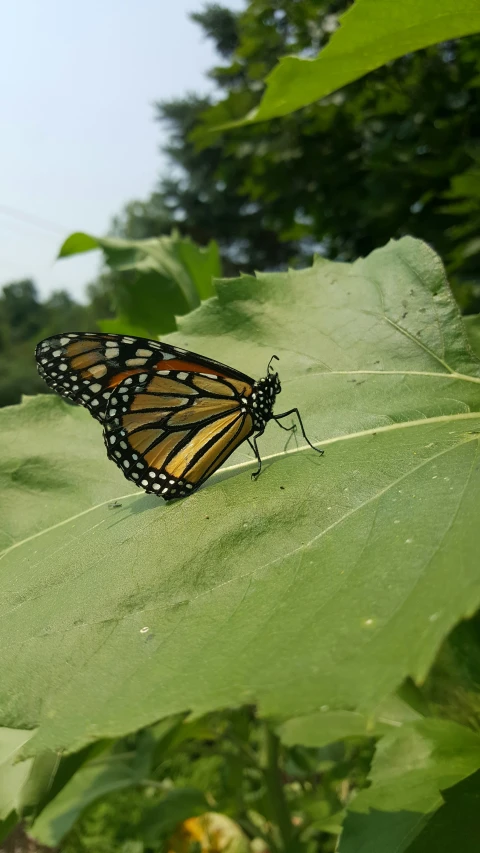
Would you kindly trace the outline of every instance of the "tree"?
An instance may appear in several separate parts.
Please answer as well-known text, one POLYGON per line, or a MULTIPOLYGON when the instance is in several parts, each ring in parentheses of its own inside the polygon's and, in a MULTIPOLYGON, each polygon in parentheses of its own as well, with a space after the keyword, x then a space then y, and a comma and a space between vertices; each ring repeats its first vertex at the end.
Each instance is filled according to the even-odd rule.
POLYGON ((96 320, 111 316, 110 299, 105 281, 101 278, 86 289, 90 305, 79 304, 65 291, 54 291, 46 301, 40 301, 36 285, 30 278, 5 285, 0 293, 0 406, 11 405, 19 402, 23 394, 47 393, 48 389, 36 370, 34 352, 35 345, 41 338, 67 330, 94 331, 97 327, 96 320))
POLYGON ((229 271, 279 268, 290 262, 305 264, 315 251, 340 260, 350 260, 408 232, 429 241, 454 267, 457 293, 468 310, 479 309, 470 287, 462 294, 462 283, 478 277, 471 228, 472 209, 479 211, 479 195, 468 195, 470 170, 478 171, 480 36, 454 41, 403 57, 323 101, 281 119, 202 136, 200 129, 241 117, 258 103, 266 74, 286 52, 315 56, 336 25, 337 14, 349 4, 303 0, 252 0, 245 12, 236 14, 215 4, 192 16, 215 45, 221 59, 228 62, 210 71, 223 99, 218 103, 194 95, 156 105, 156 119, 168 125, 170 136, 166 150, 172 164, 171 176, 162 178, 149 200, 131 203, 114 223, 117 233, 136 238, 168 232, 174 224, 202 244, 212 237, 219 241, 229 271))
POLYGON ((35 285, 31 279, 25 279, 8 284, 3 288, 3 292, 0 298, 0 314, 4 331, 4 346, 7 340, 14 342, 24 341, 33 335, 41 329, 45 318, 45 312, 39 301, 35 285))

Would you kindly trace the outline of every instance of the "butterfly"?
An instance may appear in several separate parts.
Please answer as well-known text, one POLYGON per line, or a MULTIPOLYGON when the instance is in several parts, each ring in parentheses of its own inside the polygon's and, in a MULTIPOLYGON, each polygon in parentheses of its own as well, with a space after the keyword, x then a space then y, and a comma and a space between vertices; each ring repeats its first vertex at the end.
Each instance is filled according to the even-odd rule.
POLYGON ((296 429, 280 424, 281 419, 296 413, 303 436, 311 448, 324 454, 307 439, 300 414, 296 408, 277 415, 272 414, 275 400, 281 389, 279 376, 272 366, 273 356, 268 365, 266 376, 258 381, 215 360, 163 343, 127 335, 91 333, 64 333, 41 341, 35 349, 38 371, 49 387, 68 400, 86 407, 103 426, 107 454, 121 469, 127 479, 166 500, 185 497, 200 487, 243 441, 247 440, 256 455, 258 469, 251 475, 255 480, 260 473, 262 464, 257 442, 269 420, 274 419, 284 430, 296 429))

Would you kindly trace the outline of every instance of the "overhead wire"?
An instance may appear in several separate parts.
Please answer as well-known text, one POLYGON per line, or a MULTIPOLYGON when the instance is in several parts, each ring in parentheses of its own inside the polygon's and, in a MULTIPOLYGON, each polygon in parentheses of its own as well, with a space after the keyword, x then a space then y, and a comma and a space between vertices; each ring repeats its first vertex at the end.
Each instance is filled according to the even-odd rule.
POLYGON ((2 204, 0 204, 0 214, 18 221, 19 222, 58 234, 65 235, 70 229, 63 227, 58 224, 46 219, 41 218, 19 209, 2 204))

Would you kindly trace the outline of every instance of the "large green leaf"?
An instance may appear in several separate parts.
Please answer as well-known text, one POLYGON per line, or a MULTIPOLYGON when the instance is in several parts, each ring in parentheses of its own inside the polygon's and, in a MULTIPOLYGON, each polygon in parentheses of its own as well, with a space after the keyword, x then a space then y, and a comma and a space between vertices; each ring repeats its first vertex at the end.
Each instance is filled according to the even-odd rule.
MULTIPOLYGON (((272 424, 260 441, 266 469, 256 484, 248 477, 253 468, 243 447, 231 458, 229 466, 193 497, 166 505, 153 496, 137 494, 119 498, 119 506, 93 505, 85 512, 85 472, 77 484, 84 503, 68 522, 61 492, 58 496, 58 523, 52 510, 36 535, 8 550, 0 561, 2 598, 0 641, 4 654, 0 693, 1 723, 39 727, 27 750, 76 749, 95 737, 120 735, 167 715, 189 710, 198 714, 216 708, 256 702, 262 714, 284 719, 325 709, 370 712, 409 674, 423 680, 441 641, 459 619, 474 612, 480 600, 478 503, 479 497, 480 363, 470 349, 438 257, 425 245, 405 238, 350 266, 321 261, 308 270, 219 283, 217 298, 186 318, 171 341, 210 355, 258 376, 273 352, 279 356, 283 389, 277 411, 299 404, 308 434, 327 450, 322 459, 304 445, 284 454, 286 435, 272 424)), ((57 401, 47 398, 30 428, 32 445, 46 429, 51 437, 51 462, 53 470, 91 427, 87 414, 79 411, 71 431, 56 426, 57 401)), ((89 451, 103 471, 103 448, 98 429, 96 445, 89 451)), ((18 432, 22 433, 25 408, 17 408, 18 432)), ((7 455, 18 451, 13 442, 0 448, 7 455)))
POLYGON ((101 428, 93 419, 85 418, 85 411, 64 402, 58 397, 40 396, 26 399, 20 406, 0 408, 0 431, 2 438, 0 457, 0 551, 65 520, 73 517, 124 492, 135 491, 126 482, 120 472, 105 459, 101 451, 102 435, 101 428))
POLYGON ((406 0, 396 3, 391 0, 357 0, 340 19, 340 27, 334 34, 329 43, 314 60, 290 56, 284 57, 266 79, 267 88, 259 106, 248 115, 244 121, 234 123, 257 122, 288 114, 322 98, 373 70, 403 55, 440 42, 480 31, 480 11, 478 0, 406 0))
POLYGON ((338 853, 403 853, 443 802, 441 791, 461 781, 480 768, 480 737, 477 733, 449 721, 430 719, 416 722, 386 736, 379 742, 370 775, 371 787, 360 792, 352 802, 344 825, 338 853))
POLYGON ((119 316, 114 320, 102 321, 104 331, 118 331, 121 324, 123 333, 134 329, 136 334, 153 336, 176 329, 176 315, 181 315, 198 307, 201 301, 213 295, 212 279, 222 274, 218 247, 213 240, 204 248, 198 246, 188 238, 182 238, 177 234, 141 240, 129 240, 114 238, 99 238, 79 232, 68 237, 60 249, 59 257, 67 257, 97 248, 102 249, 107 265, 118 274, 113 279, 115 301, 119 316))

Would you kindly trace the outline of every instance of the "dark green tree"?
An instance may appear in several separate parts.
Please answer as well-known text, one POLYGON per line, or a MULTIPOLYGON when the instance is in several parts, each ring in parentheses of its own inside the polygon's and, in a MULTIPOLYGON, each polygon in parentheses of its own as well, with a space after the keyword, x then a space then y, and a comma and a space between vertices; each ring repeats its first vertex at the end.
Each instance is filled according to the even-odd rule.
POLYGON ((2 340, 4 348, 10 342, 14 343, 25 341, 41 329, 45 319, 45 311, 39 300, 36 288, 31 278, 13 282, 5 286, 0 297, 0 320, 3 330, 2 340))
POLYGON ((24 394, 48 393, 48 389, 37 373, 34 357, 35 344, 42 338, 64 331, 93 331, 97 328, 96 321, 111 315, 110 296, 105 281, 100 277, 98 281, 87 287, 88 305, 79 304, 65 291, 53 292, 46 301, 41 301, 34 282, 30 279, 9 283, 0 292, 0 406, 18 403, 24 394))
POLYGON ((280 57, 290 52, 313 57, 326 42, 347 4, 322 0, 251 0, 246 10, 239 14, 213 4, 192 16, 212 40, 223 63, 208 73, 219 89, 219 103, 193 95, 156 105, 156 119, 169 127, 169 141, 165 149, 173 167, 147 201, 131 203, 114 223, 117 233, 136 238, 167 232, 175 225, 202 244, 212 237, 219 241, 229 271, 276 268, 289 262, 306 263, 315 250, 341 260, 363 255, 392 238, 410 233, 429 241, 450 263, 455 272, 457 293, 468 310, 478 309, 470 283, 478 278, 478 247, 472 240, 472 217, 479 216, 480 199, 471 192, 470 170, 478 174, 480 153, 480 37, 474 36, 408 55, 320 102, 283 118, 200 137, 199 128, 241 117, 259 102, 265 76, 280 57))

